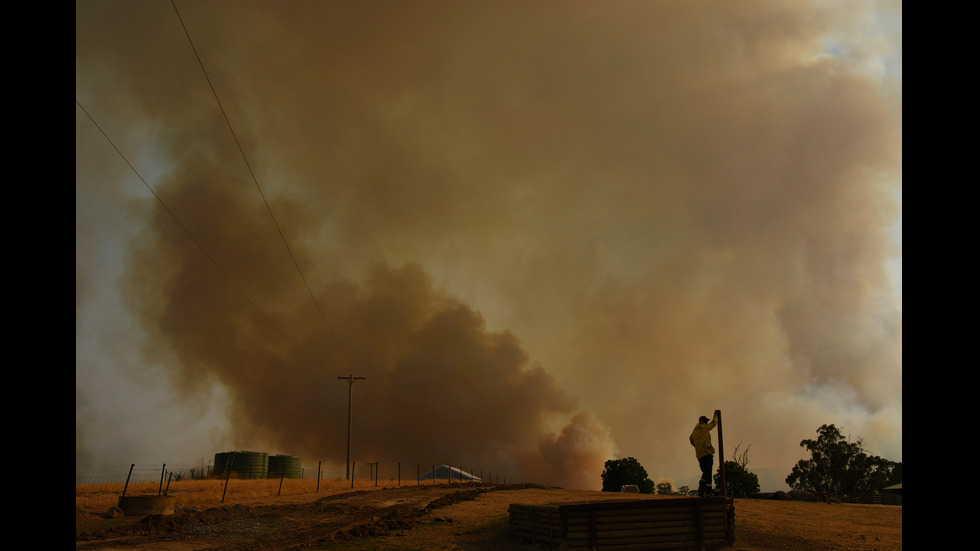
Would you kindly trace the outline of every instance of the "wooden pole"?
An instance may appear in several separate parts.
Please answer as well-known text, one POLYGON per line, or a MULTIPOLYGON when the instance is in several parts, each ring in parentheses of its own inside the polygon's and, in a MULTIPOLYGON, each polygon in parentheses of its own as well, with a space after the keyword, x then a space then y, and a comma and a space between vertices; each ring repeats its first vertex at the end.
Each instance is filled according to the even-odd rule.
POLYGON ((126 493, 133 469, 135 465, 136 464, 131 464, 131 466, 128 473, 121 497, 125 497, 126 493))
POLYGON ((352 374, 346 377, 340 376, 336 377, 341 380, 347 380, 349 384, 348 426, 347 441, 347 457, 346 461, 347 471, 346 475, 348 479, 351 479, 353 488, 352 470, 351 449, 352 412, 352 386, 355 380, 364 380, 366 377, 355 377, 352 374))
POLYGON ((228 484, 230 478, 231 468, 233 464, 236 451, 234 449, 231 455, 226 462, 226 478, 222 495, 221 504, 224 502, 228 484))
POLYGON ((714 411, 717 418, 718 438, 718 449, 719 463, 720 481, 722 496, 727 497, 727 487, 725 473, 725 456, 723 450, 723 435, 721 409, 714 411))
POLYGON ((161 477, 158 489, 158 495, 162 495, 162 491, 163 481, 165 477, 166 471, 165 462, 162 467, 161 473, 161 477))

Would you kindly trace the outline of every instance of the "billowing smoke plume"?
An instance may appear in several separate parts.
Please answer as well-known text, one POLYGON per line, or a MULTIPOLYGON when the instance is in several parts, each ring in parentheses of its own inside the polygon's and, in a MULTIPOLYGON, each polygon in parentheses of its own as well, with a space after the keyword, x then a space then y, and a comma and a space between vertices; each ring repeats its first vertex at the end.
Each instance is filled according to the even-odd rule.
MULTIPOLYGON (((413 465, 449 463, 524 480, 529 476, 582 487, 592 487, 604 460, 616 451, 608 430, 591 415, 574 413, 574 401, 560 388, 553 376, 532 362, 513 333, 488 331, 480 313, 435 286, 431 276, 416 264, 370 267, 362 283, 323 275, 324 282, 313 285, 310 297, 271 222, 249 223, 265 207, 240 185, 222 176, 219 166, 184 158, 180 168, 162 180, 161 193, 171 210, 159 209, 132 249, 127 290, 143 327, 151 334, 151 348, 166 347, 172 357, 169 367, 182 395, 193 395, 208 378, 216 378, 230 393, 233 440, 244 443, 270 443, 282 449, 335 463, 344 461, 350 388, 339 376, 365 377, 357 386, 357 460, 401 460, 413 465), (550 432, 553 424, 568 422, 557 437, 550 432), (169 212, 180 212, 182 229, 175 224, 169 212)), ((293 224, 311 217, 301 205, 286 203, 272 205, 293 224)), ((293 245, 293 254, 316 275, 316 250, 293 245)))
MULTIPOLYGON (((700 415, 723 410, 726 446, 751 445, 750 465, 767 484, 783 480, 820 424, 835 423, 881 456, 901 461, 902 319, 885 266, 900 253, 888 232, 900 214, 893 198, 901 186, 901 94, 893 20, 901 4, 774 2, 350 3, 176 2, 238 141, 232 136, 170 3, 81 2, 77 4, 76 97, 144 174, 170 212, 145 193, 84 115, 78 115, 76 335, 87 335, 95 315, 83 315, 103 284, 106 234, 123 244, 120 291, 143 336, 143 361, 162 366, 177 394, 189 401, 216 385, 226 390, 235 446, 275 445, 284 452, 343 461, 349 374, 367 378, 354 384, 355 458, 496 468, 540 482, 597 488, 603 462, 619 455, 637 457, 653 479, 691 480, 699 473, 686 437, 700 415), (105 215, 111 204, 127 218, 105 215)), ((88 386, 86 364, 79 359, 76 378, 88 386)))

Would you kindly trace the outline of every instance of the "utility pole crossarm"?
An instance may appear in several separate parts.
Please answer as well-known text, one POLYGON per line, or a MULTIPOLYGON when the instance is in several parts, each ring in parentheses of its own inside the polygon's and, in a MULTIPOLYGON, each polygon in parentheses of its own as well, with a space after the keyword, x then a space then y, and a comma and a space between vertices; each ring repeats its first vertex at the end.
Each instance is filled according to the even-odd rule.
POLYGON ((367 377, 355 377, 352 374, 346 377, 342 376, 337 376, 338 380, 347 380, 349 384, 348 424, 347 453, 346 465, 347 473, 347 479, 351 480, 351 438, 352 416, 352 386, 355 380, 363 380, 367 377))

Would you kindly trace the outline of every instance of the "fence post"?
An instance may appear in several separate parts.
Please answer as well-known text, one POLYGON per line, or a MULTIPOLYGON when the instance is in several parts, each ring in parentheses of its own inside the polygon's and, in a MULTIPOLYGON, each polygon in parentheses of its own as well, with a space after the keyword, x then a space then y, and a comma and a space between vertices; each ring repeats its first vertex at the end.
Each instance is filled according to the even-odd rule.
POLYGON ((121 497, 125 497, 126 492, 129 483, 133 468, 134 468, 135 464, 131 464, 131 465, 128 476, 127 477, 121 497))
POLYGON ((721 410, 719 409, 714 411, 717 418, 718 438, 718 451, 719 461, 720 483, 723 497, 727 497, 727 488, 725 472, 725 458, 723 450, 723 435, 721 410))
POLYGON ((226 479, 221 502, 222 504, 224 501, 230 476, 231 468, 236 453, 233 449, 231 457, 226 461, 226 479))
POLYGON ((225 498, 226 493, 231 470, 229 468, 226 472, 226 478, 224 488, 223 490, 221 503, 223 503, 225 498))
POLYGON ((165 476, 166 469, 165 462, 162 467, 161 474, 160 482, 158 488, 158 496, 161 495, 162 491, 163 480, 165 476))

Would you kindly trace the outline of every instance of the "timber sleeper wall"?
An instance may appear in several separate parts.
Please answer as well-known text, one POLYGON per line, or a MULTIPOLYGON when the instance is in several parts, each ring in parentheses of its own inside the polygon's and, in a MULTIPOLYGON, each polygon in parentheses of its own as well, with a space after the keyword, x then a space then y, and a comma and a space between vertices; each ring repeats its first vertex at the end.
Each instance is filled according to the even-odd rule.
POLYGON ((711 498, 670 498, 585 502, 556 505, 533 505, 511 504, 509 509, 512 534, 532 542, 548 544, 555 549, 571 550, 580 549, 614 550, 667 549, 702 549, 719 548, 734 542, 734 507, 732 498, 715 497, 711 498))

